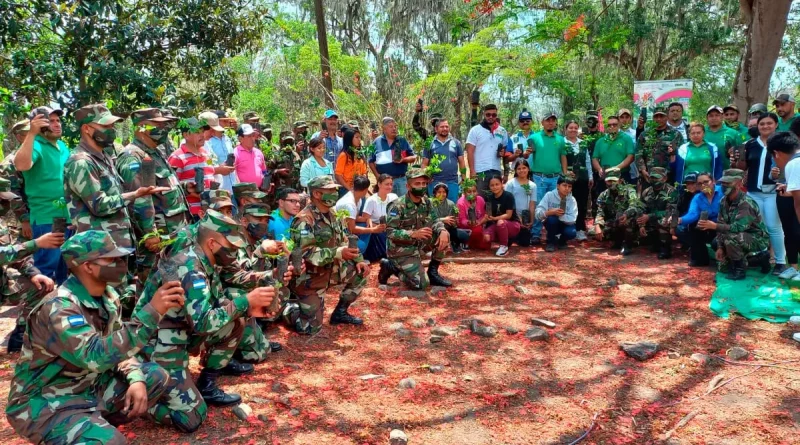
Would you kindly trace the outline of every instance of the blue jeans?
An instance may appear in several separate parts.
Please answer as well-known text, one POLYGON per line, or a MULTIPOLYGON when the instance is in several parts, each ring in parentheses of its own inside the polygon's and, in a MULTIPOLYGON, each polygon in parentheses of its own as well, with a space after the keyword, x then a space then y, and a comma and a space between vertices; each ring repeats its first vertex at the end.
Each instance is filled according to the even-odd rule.
POLYGON ((759 208, 770 239, 771 244, 774 250, 776 264, 786 264, 786 253, 783 228, 778 213, 775 193, 749 192, 746 194, 755 201, 759 208))
MULTIPOLYGON (((65 281, 68 275, 68 270, 65 262, 62 258, 60 249, 39 249, 33 254, 34 264, 40 271, 44 275, 52 279, 59 285, 65 281)), ((52 231, 52 224, 39 224, 37 225, 32 225, 33 238, 35 239, 52 231)), ((68 228, 65 234, 65 241, 74 233, 68 228)))
POLYGON ((558 242, 563 245, 568 241, 574 239, 576 236, 576 228, 575 224, 566 224, 559 220, 559 216, 548 216, 544 223, 547 233, 547 244, 555 244, 558 242), (561 234, 560 240, 556 239, 556 235, 561 234))
POLYGON ((405 176, 400 177, 393 179, 393 186, 392 193, 395 193, 398 197, 402 197, 408 193, 407 186, 407 180, 405 176))
MULTIPOLYGON (((357 235, 359 239, 358 242, 358 247, 361 254, 364 254, 369 244, 370 239, 373 234, 363 234, 357 235)), ((367 223, 356 223, 356 226, 363 227, 367 227, 367 223)))
MULTIPOLYGON (((453 203, 457 203, 460 196, 459 191, 459 185, 457 181, 453 181, 444 183, 447 185, 448 191, 447 199, 453 202, 453 203)), ((429 197, 434 198, 434 186, 440 182, 438 181, 432 181, 428 187, 428 193, 429 197)))
MULTIPOLYGON (((534 174, 533 177, 534 182, 537 188, 537 203, 540 203, 546 193, 557 189, 558 176, 551 178, 546 178, 542 176, 534 174)), ((541 236, 542 222, 537 219, 536 218, 531 229, 531 238, 540 238, 541 236)))

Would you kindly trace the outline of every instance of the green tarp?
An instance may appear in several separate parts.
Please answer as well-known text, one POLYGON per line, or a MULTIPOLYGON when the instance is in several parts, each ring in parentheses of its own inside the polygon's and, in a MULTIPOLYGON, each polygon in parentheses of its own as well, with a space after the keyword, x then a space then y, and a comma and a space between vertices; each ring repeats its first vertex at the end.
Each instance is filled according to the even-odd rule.
POLYGON ((789 283, 769 274, 765 275, 756 270, 749 270, 744 280, 734 281, 728 280, 725 273, 716 273, 717 288, 711 298, 710 309, 715 315, 727 319, 731 313, 737 313, 748 319, 754 320, 761 319, 772 322, 782 323, 787 322, 791 315, 800 315, 800 289, 789 287, 789 283))

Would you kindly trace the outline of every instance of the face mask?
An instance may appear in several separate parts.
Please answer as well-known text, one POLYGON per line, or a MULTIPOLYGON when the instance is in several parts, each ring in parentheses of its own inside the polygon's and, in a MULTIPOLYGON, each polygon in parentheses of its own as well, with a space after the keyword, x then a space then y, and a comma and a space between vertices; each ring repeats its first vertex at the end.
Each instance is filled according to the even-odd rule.
POLYGON ((476 195, 472 194, 467 194, 469 195, 466 195, 467 200, 471 202, 476 200, 476 195))
POLYGON ((421 187, 419 188, 411 188, 411 194, 416 197, 423 197, 427 191, 427 187, 421 187))
POLYGON ((655 182, 653 185, 654 189, 659 190, 664 188, 665 184, 665 183, 658 181, 660 182, 655 182))
POLYGON ((116 139, 116 131, 113 127, 101 130, 95 129, 92 138, 101 148, 105 148, 112 147, 115 139, 116 139))
POLYGON ((128 271, 127 261, 123 258, 119 258, 109 265, 96 265, 100 268, 99 272, 98 279, 112 286, 120 285, 126 278, 128 271))
POLYGON ((322 194, 321 200, 323 204, 329 207, 332 207, 336 205, 339 196, 338 193, 324 193, 326 194, 322 194))
POLYGON ((163 128, 154 128, 149 132, 149 136, 158 144, 162 144, 167 141, 168 135, 168 131, 163 128))
POLYGON ((232 264, 236 262, 237 258, 237 249, 221 246, 219 250, 213 254, 217 264, 224 267, 232 264))
POLYGON ((264 223, 248 223, 246 227, 247 232, 252 238, 256 240, 260 240, 266 237, 268 228, 268 224, 264 223))
POLYGON ((736 189, 736 187, 732 186, 723 186, 723 191, 725 196, 730 196, 736 189))

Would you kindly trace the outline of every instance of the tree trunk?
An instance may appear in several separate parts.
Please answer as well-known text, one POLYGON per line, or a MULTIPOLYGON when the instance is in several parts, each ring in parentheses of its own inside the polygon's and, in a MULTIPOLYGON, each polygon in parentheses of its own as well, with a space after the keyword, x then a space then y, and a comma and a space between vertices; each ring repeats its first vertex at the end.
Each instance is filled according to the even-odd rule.
POLYGON ((314 0, 318 42, 321 62, 322 82, 325 92, 325 103, 328 108, 333 109, 334 105, 332 90, 332 74, 330 64, 323 4, 323 0, 314 0))
POLYGON ((746 34, 746 47, 741 59, 733 89, 734 102, 741 111, 741 119, 746 119, 749 107, 754 103, 767 103, 768 99, 770 80, 780 51, 792 0, 740 0, 740 9, 747 25, 746 34))

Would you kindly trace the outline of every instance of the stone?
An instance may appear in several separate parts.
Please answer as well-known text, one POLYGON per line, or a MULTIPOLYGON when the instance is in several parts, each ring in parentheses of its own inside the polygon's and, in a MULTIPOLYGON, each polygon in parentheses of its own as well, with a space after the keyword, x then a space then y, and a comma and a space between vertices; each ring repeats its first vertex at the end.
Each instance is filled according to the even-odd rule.
POLYGON ((250 402, 258 404, 265 404, 269 403, 269 399, 264 398, 255 396, 254 397, 250 397, 249 400, 250 402))
POLYGON ((553 322, 545 319, 535 318, 531 318, 531 323, 538 326, 543 326, 551 329, 556 327, 556 324, 553 322))
POLYGON ((412 327, 417 328, 421 328, 425 326, 426 325, 425 321, 421 318, 413 318, 410 323, 412 327))
POLYGON ((608 299, 602 299, 599 304, 601 307, 608 308, 615 308, 616 306, 614 302, 608 299))
POLYGON ((264 414, 259 414, 257 417, 259 421, 266 423, 269 422, 269 418, 264 414))
POLYGON ((396 331, 404 327, 404 324, 401 322, 396 322, 389 325, 388 328, 391 331, 396 331))
POLYGON ((412 378, 408 377, 403 379, 399 382, 399 387, 402 389, 412 389, 416 387, 416 381, 412 378))
POLYGON ((641 280, 638 278, 636 278, 632 280, 631 284, 635 285, 639 285, 641 284, 641 280))
POLYGON ((542 281, 536 281, 537 285, 543 286, 546 287, 559 287, 561 286, 559 282, 554 281, 550 280, 546 280, 542 281))
POLYGON ((491 326, 477 326, 471 331, 476 335, 487 338, 491 338, 497 335, 497 329, 491 326))
POLYGON ((800 316, 796 315, 789 317, 788 323, 794 325, 800 325, 800 316))
POLYGON ((253 414, 252 408, 245 403, 239 403, 238 405, 234 406, 232 410, 236 417, 243 421, 247 421, 249 417, 253 414))
POLYGON ((562 341, 566 341, 568 337, 568 335, 564 333, 560 332, 553 333, 556 338, 562 341))
POLYGON ((523 286, 519 285, 515 285, 515 290, 519 293, 523 295, 530 295, 531 293, 531 291, 527 288, 523 286))
POLYGON ((426 322, 426 324, 428 327, 432 327, 436 325, 436 321, 432 318, 428 318, 426 322))
POLYGON ((408 442, 408 437, 403 431, 398 429, 395 429, 390 432, 390 445, 406 445, 408 442))
POLYGON ((502 282, 506 285, 515 285, 517 281, 516 279, 507 279, 502 282))
POLYGON ((731 359, 736 360, 742 360, 748 357, 750 353, 746 349, 739 347, 734 347, 729 349, 726 353, 731 359))
POLYGON ((294 408, 290 410, 289 414, 292 416, 298 416, 300 414, 300 410, 295 408, 294 408))
POLYGON ((291 406, 291 401, 288 395, 283 395, 279 397, 279 402, 284 405, 287 406, 291 406))
POLYGON ((440 373, 444 371, 444 367, 440 365, 433 365, 429 366, 429 371, 432 373, 440 373))
POLYGON ((366 381, 371 380, 377 379, 385 377, 385 375, 370 374, 366 374, 359 377, 359 379, 366 381))
POLYGON ((409 330, 404 328, 401 328, 395 331, 397 336, 400 337, 409 337, 413 335, 412 331, 409 330))
POLYGON ((435 335, 430 337, 430 343, 432 343, 433 344, 442 342, 444 339, 444 337, 440 336, 435 336, 435 335))
POLYGON ((280 382, 274 382, 271 388, 273 392, 278 393, 284 393, 288 391, 289 390, 288 386, 280 382))
POLYGON ((527 338, 531 341, 546 341, 549 337, 549 333, 544 329, 538 327, 534 328, 531 328, 526 331, 525 336, 527 338))
POLYGON ((702 365, 703 365, 707 364, 709 360, 709 356, 705 354, 697 353, 695 353, 690 356, 690 359, 702 365))
POLYGON ((611 287, 615 287, 618 285, 618 281, 615 279, 609 279, 606 284, 606 286, 611 287))
POLYGON ((463 378, 464 381, 473 381, 474 379, 474 377, 470 375, 464 375, 463 378))
POLYGON ((625 375, 627 372, 627 370, 625 369, 619 369, 615 371, 615 374, 619 376, 625 375))
POLYGON ((506 332, 510 335, 515 335, 519 333, 521 331, 515 327, 509 326, 505 328, 506 332))
POLYGON ((450 327, 444 326, 437 326, 432 329, 431 332, 432 335, 441 336, 439 337, 453 336, 457 334, 458 332, 457 328, 450 327))
POLYGON ((448 290, 447 289, 446 287, 438 286, 432 286, 430 289, 430 293, 436 295, 443 293, 444 293, 448 290))
POLYGON ((475 318, 468 318, 461 321, 459 326, 472 329, 471 328, 473 324, 473 323, 477 323, 479 325, 486 325, 486 323, 479 319, 475 318))
POLYGON ((427 292, 422 290, 407 290, 399 292, 399 296, 400 295, 404 297, 409 297, 417 299, 421 299, 426 297, 427 296, 427 292))
POLYGON ((637 343, 629 342, 624 342, 620 343, 620 348, 629 356, 640 361, 645 361, 655 356, 658 351, 659 346, 657 343, 648 341, 635 342, 637 343))

